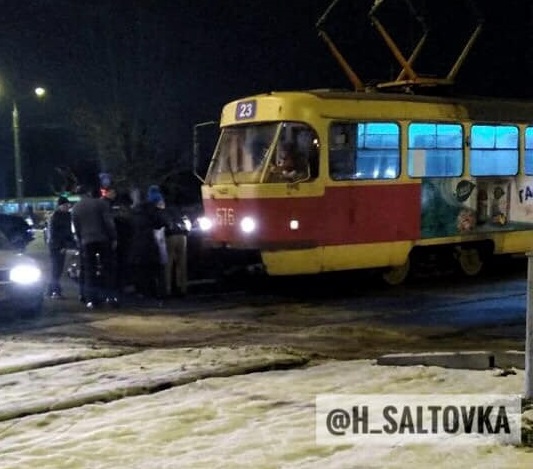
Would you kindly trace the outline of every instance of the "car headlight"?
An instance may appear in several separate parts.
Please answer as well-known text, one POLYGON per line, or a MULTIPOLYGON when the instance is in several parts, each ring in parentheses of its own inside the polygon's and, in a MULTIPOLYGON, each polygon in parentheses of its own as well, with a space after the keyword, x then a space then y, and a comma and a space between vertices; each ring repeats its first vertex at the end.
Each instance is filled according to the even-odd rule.
POLYGON ((39 282, 41 278, 42 274, 41 269, 35 266, 31 265, 18 265, 11 269, 9 275, 10 281, 18 284, 27 285, 33 284, 39 282))
POLYGON ((245 233, 249 233, 253 232, 256 228, 256 224, 255 220, 251 217, 246 216, 242 219, 240 223, 241 230, 245 233))

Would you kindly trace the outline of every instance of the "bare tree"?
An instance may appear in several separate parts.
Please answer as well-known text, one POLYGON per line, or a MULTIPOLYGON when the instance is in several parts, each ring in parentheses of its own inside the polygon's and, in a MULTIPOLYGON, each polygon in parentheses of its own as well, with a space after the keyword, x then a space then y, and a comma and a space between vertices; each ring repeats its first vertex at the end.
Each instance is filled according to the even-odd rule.
POLYGON ((167 179, 176 168, 167 166, 162 137, 159 132, 161 121, 167 117, 161 111, 165 106, 165 56, 166 48, 164 38, 159 34, 161 17, 151 7, 150 2, 129 2, 120 0, 91 6, 91 13, 85 23, 84 32, 97 74, 96 81, 92 73, 89 81, 80 70, 80 79, 83 87, 92 89, 91 96, 99 96, 98 101, 77 106, 72 117, 80 132, 96 151, 102 170, 111 173, 116 183, 133 187, 141 187, 167 179))

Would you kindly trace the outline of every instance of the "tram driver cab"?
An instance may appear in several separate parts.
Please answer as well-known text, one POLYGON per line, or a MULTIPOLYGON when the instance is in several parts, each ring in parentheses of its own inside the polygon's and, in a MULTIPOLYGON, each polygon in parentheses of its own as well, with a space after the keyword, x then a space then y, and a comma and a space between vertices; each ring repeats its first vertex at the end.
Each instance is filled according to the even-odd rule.
POLYGON ((303 123, 286 121, 261 123, 252 123, 243 125, 229 126, 224 128, 206 179, 206 184, 231 184, 294 183, 310 181, 317 178, 319 164, 318 137, 315 131, 309 126, 303 123))
POLYGON ((279 145, 276 151, 275 164, 272 164, 269 178, 269 182, 280 182, 284 181, 288 182, 292 182, 308 180, 310 177, 309 163, 308 156, 300 152, 295 144, 290 142, 279 145))

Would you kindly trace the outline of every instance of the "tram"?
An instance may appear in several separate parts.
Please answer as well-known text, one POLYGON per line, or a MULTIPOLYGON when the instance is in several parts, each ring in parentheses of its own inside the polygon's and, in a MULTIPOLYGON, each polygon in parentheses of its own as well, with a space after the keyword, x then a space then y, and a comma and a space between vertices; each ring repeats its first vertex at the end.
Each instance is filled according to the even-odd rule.
MULTIPOLYGON (((238 99, 224 106, 220 122, 220 136, 202 187, 205 217, 201 220, 213 247, 256 253, 261 267, 270 275, 310 274, 355 269, 379 269, 388 284, 399 284, 405 280, 415 260, 435 258, 454 262, 467 276, 477 275, 491 255, 522 254, 533 248, 533 102, 411 94, 388 88, 354 91, 320 90, 272 92, 238 99)), ((414 73, 401 83, 417 84, 418 78, 414 73)), ((406 60, 402 73, 411 73, 406 60)))

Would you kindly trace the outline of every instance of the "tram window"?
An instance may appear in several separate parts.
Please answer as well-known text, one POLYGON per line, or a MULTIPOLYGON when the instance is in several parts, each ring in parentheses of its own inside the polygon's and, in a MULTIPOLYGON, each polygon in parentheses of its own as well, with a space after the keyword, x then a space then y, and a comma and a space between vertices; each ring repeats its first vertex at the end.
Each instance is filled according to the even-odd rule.
POLYGON ((272 144, 279 122, 270 122, 263 124, 249 124, 223 128, 206 178, 209 183, 259 183, 260 170, 266 162, 267 151, 272 144))
POLYGON ((297 150, 303 159, 305 167, 310 179, 318 177, 319 164, 318 151, 319 145, 318 136, 314 130, 306 126, 297 129, 296 136, 295 138, 297 150))
POLYGON ((518 143, 518 136, 519 134, 517 126, 505 126, 473 125, 471 129, 471 174, 477 176, 493 176, 516 175, 518 171, 519 152, 518 143))
POLYGON ((305 124, 291 122, 283 122, 275 148, 273 150, 266 182, 308 182, 318 177, 319 163, 319 144, 317 132, 305 124))
POLYGON ((356 156, 356 177, 363 179, 392 179, 397 177, 399 173, 400 161, 399 126, 394 123, 365 123, 358 125, 357 145, 356 156))
POLYGON ((533 127, 528 127, 525 131, 525 173, 528 175, 533 175, 533 127))
POLYGON ((354 125, 347 123, 335 123, 330 127, 329 144, 329 172, 332 179, 336 180, 353 179, 355 172, 353 153, 353 147, 352 143, 355 139, 352 137, 354 125))
POLYGON ((408 174, 412 177, 450 177, 462 175, 463 170, 463 127, 458 124, 412 123, 408 129, 408 174))
POLYGON ((329 156, 330 176, 335 180, 358 179, 393 179, 399 175, 400 163, 400 133, 398 124, 381 122, 368 123, 342 123, 334 124, 330 130, 330 142, 329 156))

